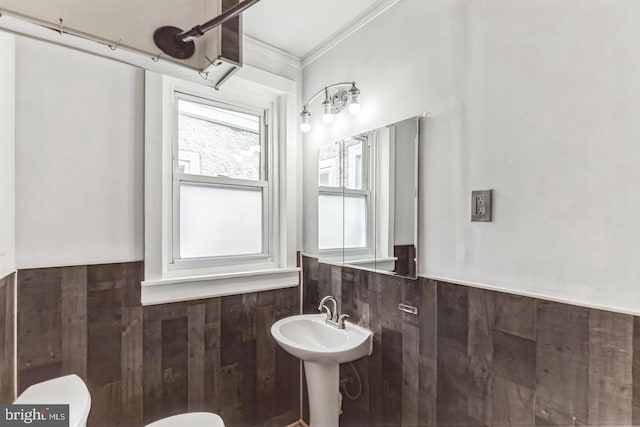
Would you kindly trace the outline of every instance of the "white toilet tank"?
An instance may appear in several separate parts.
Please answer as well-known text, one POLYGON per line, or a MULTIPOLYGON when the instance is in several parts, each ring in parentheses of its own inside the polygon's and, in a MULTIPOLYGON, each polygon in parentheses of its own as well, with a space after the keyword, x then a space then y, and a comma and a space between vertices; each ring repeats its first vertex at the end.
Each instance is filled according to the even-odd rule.
POLYGON ((83 380, 76 375, 70 375, 35 384, 29 387, 20 395, 14 403, 17 404, 69 404, 69 427, 85 427, 91 406, 91 399, 90 394, 83 380))

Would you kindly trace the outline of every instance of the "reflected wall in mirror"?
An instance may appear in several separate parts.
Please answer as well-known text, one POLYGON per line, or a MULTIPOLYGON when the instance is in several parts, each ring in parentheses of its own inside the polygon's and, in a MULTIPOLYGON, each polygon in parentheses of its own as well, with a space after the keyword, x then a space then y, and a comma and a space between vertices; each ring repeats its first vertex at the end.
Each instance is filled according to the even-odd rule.
POLYGON ((344 264, 414 278, 417 274, 417 223, 418 149, 420 118, 415 117, 339 141, 334 141, 320 146, 318 153, 318 240, 319 258, 321 262, 344 264))

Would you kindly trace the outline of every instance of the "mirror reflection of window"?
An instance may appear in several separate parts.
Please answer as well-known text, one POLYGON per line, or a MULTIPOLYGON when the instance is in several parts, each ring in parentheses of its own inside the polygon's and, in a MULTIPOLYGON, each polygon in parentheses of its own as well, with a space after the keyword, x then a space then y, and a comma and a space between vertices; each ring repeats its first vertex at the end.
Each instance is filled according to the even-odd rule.
POLYGON ((344 201, 344 247, 353 249, 358 248, 366 248, 368 245, 367 232, 369 220, 367 216, 368 210, 368 196, 360 195, 349 195, 345 194, 344 201))
POLYGON ((367 136, 360 136, 319 147, 318 176, 319 193, 318 206, 318 238, 319 250, 324 251, 340 249, 365 250, 370 247, 370 229, 373 222, 372 218, 371 195, 369 173, 369 146, 367 136))
POLYGON ((320 161, 318 184, 320 186, 337 186, 338 171, 336 170, 335 163, 333 159, 329 159, 320 161))
POLYGON ((320 250, 334 250, 343 248, 343 197, 342 193, 319 193, 318 223, 319 233, 318 245, 320 250))
POLYGON ((365 151, 364 147, 366 139, 364 138, 351 138, 344 141, 344 168, 345 178, 344 187, 350 189, 365 190, 364 186, 366 169, 364 167, 364 162, 363 155, 365 151))
POLYGON ((346 139, 343 146, 344 190, 344 248, 349 249, 363 249, 369 247, 369 226, 372 222, 370 217, 372 213, 371 204, 371 190, 369 182, 369 149, 368 138, 365 134, 357 137, 346 139))
POLYGON ((319 147, 319 159, 318 182, 318 186, 331 187, 340 187, 341 185, 340 165, 341 161, 341 141, 319 147))

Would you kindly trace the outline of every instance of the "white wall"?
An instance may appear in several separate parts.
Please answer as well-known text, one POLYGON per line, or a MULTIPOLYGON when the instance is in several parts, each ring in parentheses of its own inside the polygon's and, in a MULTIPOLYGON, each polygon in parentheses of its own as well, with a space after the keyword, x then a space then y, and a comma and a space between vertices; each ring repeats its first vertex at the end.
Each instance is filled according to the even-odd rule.
MULTIPOLYGON (((22 37, 17 37, 16 89, 17 143, 17 261, 20 268, 143 260, 143 190, 144 74, 140 69, 79 51, 22 37)), ((251 78, 263 69, 275 74, 272 78, 274 85, 286 83, 295 88, 301 75, 295 60, 272 49, 258 54, 253 46, 246 54, 248 65, 237 73, 238 78, 251 78)), ((296 243, 297 235, 291 235, 292 243, 296 243)))
MULTIPOLYGON (((156 28, 167 25, 176 26, 183 29, 189 29, 218 15, 222 2, 214 0, 183 0, 179 2, 150 0, 106 0, 50 0, 44 1, 0 0, 0 7, 4 11, 34 18, 58 29, 59 19, 63 19, 63 28, 97 38, 137 49, 150 55, 156 55, 159 50, 152 38, 156 28)), ((200 70, 210 63, 205 58, 205 54, 216 57, 218 48, 211 48, 219 43, 217 35, 218 31, 214 30, 207 33, 195 43, 195 54, 190 58, 182 61, 182 63, 200 70)))
POLYGON ((0 31, 0 279, 15 270, 15 40, 14 36, 0 31))
POLYGON ((640 234, 640 167, 640 129, 637 117, 640 105, 640 51, 636 46, 640 35, 640 3, 632 0, 538 0, 534 1, 494 0, 404 0, 303 70, 305 95, 335 81, 356 80, 362 91, 363 115, 354 121, 344 116, 329 130, 317 123, 307 140, 305 158, 305 234, 305 250, 314 251, 313 178, 314 146, 320 140, 356 133, 426 111, 432 113, 427 120, 421 158, 420 274, 496 287, 500 289, 640 314, 640 239, 635 238, 640 234), (494 188, 495 215, 493 223, 470 223, 470 190, 494 188))
POLYGON ((17 265, 22 268, 143 260, 143 119, 144 87, 143 72, 136 68, 52 44, 16 37, 16 205, 17 265))

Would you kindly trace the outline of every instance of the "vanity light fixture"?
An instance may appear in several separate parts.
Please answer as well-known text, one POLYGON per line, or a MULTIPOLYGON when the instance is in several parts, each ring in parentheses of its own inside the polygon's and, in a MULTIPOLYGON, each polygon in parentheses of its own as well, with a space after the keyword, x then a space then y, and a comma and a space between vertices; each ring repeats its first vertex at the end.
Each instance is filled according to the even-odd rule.
POLYGON ((322 104, 322 119, 325 124, 330 124, 333 122, 335 115, 342 112, 346 107, 351 114, 356 115, 360 112, 361 107, 359 101, 360 90, 356 86, 356 82, 344 82, 330 85, 323 88, 313 95, 304 105, 301 114, 301 131, 305 133, 309 132, 311 128, 310 120, 311 114, 308 109, 309 104, 310 104, 321 95, 324 94, 325 98, 322 104))

